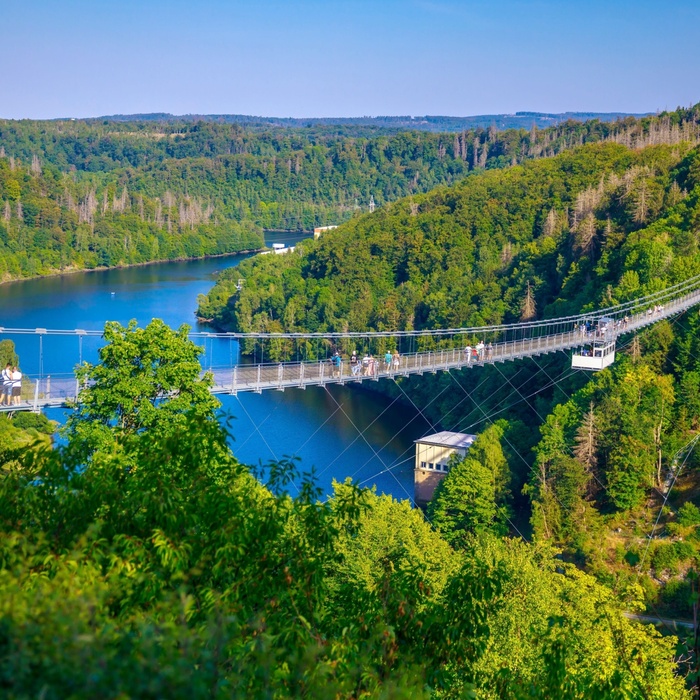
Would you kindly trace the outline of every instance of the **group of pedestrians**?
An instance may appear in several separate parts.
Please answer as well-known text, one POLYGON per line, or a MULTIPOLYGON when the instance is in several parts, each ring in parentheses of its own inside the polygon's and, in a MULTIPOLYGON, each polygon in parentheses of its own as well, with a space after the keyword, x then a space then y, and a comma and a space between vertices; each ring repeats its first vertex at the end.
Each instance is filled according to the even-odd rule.
POLYGON ((469 365, 472 362, 479 362, 488 361, 493 359, 493 345, 490 341, 488 344, 484 344, 480 339, 475 346, 467 345, 464 350, 465 360, 469 365))
MULTIPOLYGON (((366 351, 362 358, 359 357, 356 350, 353 350, 350 359, 350 372, 352 376, 377 376, 380 370, 381 360, 377 359, 370 353, 366 351)), ((400 355, 398 350, 391 351, 387 350, 383 358, 383 370, 388 373, 399 370, 400 365, 400 355)), ((340 377, 342 372, 342 359, 339 353, 336 351, 332 359, 334 377, 340 377)))
POLYGON ((19 405, 21 401, 21 396, 22 374, 18 367, 8 363, 2 371, 1 375, 2 381, 2 395, 0 398, 0 405, 19 405))

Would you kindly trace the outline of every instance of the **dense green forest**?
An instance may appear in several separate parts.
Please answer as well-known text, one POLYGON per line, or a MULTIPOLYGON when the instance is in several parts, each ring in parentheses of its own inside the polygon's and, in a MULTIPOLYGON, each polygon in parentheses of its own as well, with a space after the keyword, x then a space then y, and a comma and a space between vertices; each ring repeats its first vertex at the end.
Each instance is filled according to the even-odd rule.
MULTIPOLYGON (((548 543, 527 544, 492 532, 499 495, 492 494, 468 523, 434 515, 434 527, 406 503, 339 483, 332 498, 322 503, 311 477, 300 477, 294 461, 283 461, 253 472, 233 459, 209 386, 213 378, 200 375, 199 349, 187 339, 187 327, 174 331, 155 320, 146 328, 108 323, 98 365, 81 367, 81 398, 63 430, 63 444, 52 448, 40 440, 20 450, 7 439, 32 429, 3 418, 0 425, 0 690, 6 699, 116 698, 474 698, 680 699, 690 697, 674 661, 674 640, 622 615, 640 604, 632 592, 623 603, 605 586, 560 558, 548 543), (285 488, 295 477, 301 492, 292 498, 285 488)), ((497 459, 502 430, 482 433, 471 455, 484 466, 497 459)))
POLYGON ((104 120, 0 121, 0 280, 76 269, 223 253, 261 247, 261 229, 309 230, 317 225, 341 223, 366 211, 372 198, 378 206, 460 180, 472 173, 553 155, 587 142, 613 141, 636 146, 652 143, 677 143, 697 136, 700 109, 690 109, 638 120, 631 118, 612 123, 568 121, 546 129, 518 129, 476 128, 453 133, 431 133, 356 125, 316 125, 306 128, 218 123, 209 121, 154 121, 128 122, 104 120))
MULTIPOLYGON (((107 323, 99 364, 80 367, 81 397, 56 444, 50 438, 54 426, 38 415, 0 416, 0 696, 11 698, 371 698, 686 698, 697 691, 700 665, 696 639, 664 635, 628 617, 639 610, 691 619, 697 613, 700 542, 700 457, 693 448, 700 424, 700 315, 694 310, 620 342, 616 364, 592 377, 572 370, 562 355, 377 384, 382 391, 411 398, 436 425, 479 434, 464 461, 455 461, 425 512, 345 482, 327 501, 293 457, 253 469, 237 462, 228 447, 231 437, 185 327, 175 332, 156 320, 145 328, 107 323)), ((395 133, 361 125, 295 128, 197 122, 0 122, 0 277, 5 279, 66 269, 200 255, 261 246, 261 227, 305 228, 319 223, 346 223, 284 256, 258 256, 223 274, 198 311, 224 329, 318 331, 445 327, 549 317, 625 301, 700 273, 700 107, 639 120, 562 124, 545 130, 395 133), (381 207, 371 215, 360 211, 372 195, 381 207)), ((0 358, 15 358, 13 346, 0 343, 0 358)))
POLYGON ((212 204, 197 197, 168 195, 162 198, 129 194, 128 188, 117 183, 79 183, 70 175, 62 174, 53 166, 43 165, 35 155, 30 165, 22 166, 12 158, 0 157, 0 281, 80 269, 141 263, 159 260, 190 258, 262 248, 264 244, 261 229, 248 221, 238 222, 218 212, 212 204))
POLYGON ((239 293, 230 274, 224 273, 208 298, 201 300, 202 315, 213 318, 219 326, 242 331, 320 331, 452 328, 509 322, 523 317, 523 301, 529 293, 541 318, 570 314, 592 306, 623 302, 700 272, 700 258, 694 234, 697 215, 695 189, 700 182, 700 155, 688 145, 656 146, 633 150, 618 144, 595 144, 519 166, 475 175, 449 188, 441 188, 384 207, 373 215, 357 218, 317 240, 300 244, 298 254, 278 259, 265 256, 244 261, 234 272, 247 281, 239 293))
MULTIPOLYGON (((619 144, 590 145, 505 170, 479 173, 451 187, 396 202, 300 246, 298 255, 252 258, 236 269, 236 278, 246 278, 242 290, 235 289, 226 274, 199 306, 222 327, 248 331, 325 331, 459 327, 559 316, 626 301, 700 273, 700 149, 688 143, 631 149, 619 144)), ((434 526, 452 543, 476 531, 521 533, 560 548, 567 559, 595 575, 624 599, 636 590, 651 609, 692 619, 700 548, 700 459, 694 451, 683 452, 700 425, 700 331, 697 310, 661 323, 636 338, 624 338, 615 366, 590 378, 567 368, 567 358, 532 359, 515 365, 401 380, 401 389, 387 381, 377 387, 393 395, 404 392, 442 428, 480 433, 489 446, 473 452, 446 477, 428 512, 434 526)))

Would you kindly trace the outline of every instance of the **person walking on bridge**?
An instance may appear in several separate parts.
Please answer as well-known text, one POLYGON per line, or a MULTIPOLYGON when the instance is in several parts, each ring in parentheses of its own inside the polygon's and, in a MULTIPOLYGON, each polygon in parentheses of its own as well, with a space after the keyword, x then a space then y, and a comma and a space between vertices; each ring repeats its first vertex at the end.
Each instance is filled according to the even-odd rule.
POLYGON ((370 352, 369 356, 368 369, 368 376, 376 377, 378 372, 378 361, 370 352))
POLYGON ((12 367, 11 363, 7 363, 6 367, 2 371, 1 375, 0 390, 2 393, 0 400, 0 405, 11 405, 11 398, 13 381, 12 376, 12 367))

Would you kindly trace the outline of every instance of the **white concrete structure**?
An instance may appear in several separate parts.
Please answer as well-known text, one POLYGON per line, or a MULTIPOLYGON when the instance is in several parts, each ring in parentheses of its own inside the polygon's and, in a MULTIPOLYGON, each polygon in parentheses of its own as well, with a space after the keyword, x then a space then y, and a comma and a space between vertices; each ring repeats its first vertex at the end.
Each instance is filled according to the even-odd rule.
POLYGON ((414 473, 414 499, 417 504, 423 505, 430 501, 438 484, 446 475, 449 470, 448 464, 451 457, 456 454, 463 458, 476 437, 475 435, 448 431, 442 431, 435 434, 427 436, 415 441, 416 447, 414 473))

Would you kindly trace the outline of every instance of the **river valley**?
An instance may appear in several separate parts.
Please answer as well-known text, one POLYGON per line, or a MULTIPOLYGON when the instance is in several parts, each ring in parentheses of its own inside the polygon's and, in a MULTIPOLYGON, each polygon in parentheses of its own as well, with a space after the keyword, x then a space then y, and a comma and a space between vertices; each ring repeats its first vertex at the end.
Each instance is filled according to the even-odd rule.
MULTIPOLYGON (((234 455, 247 464, 263 463, 286 456, 298 456, 300 471, 314 470, 324 494, 331 492, 332 481, 351 477, 364 486, 373 486, 400 499, 413 497, 413 441, 432 430, 413 408, 363 389, 329 385, 328 390, 319 387, 233 396, 220 396, 223 414, 234 417, 230 425, 234 455)), ((185 323, 202 332, 210 329, 196 322, 197 295, 211 289, 216 272, 238 264, 246 255, 87 272, 11 283, 0 286, 0 327, 100 330, 108 319, 125 324, 134 318, 141 326, 158 317, 175 328, 185 323)), ((80 359, 97 360, 97 339, 85 338, 78 350, 76 337, 45 336, 40 353, 36 335, 19 336, 2 334, 0 338, 10 337, 15 343, 26 374, 65 372, 80 359)), ((229 340, 210 340, 206 344, 203 366, 228 360, 232 351, 229 340)), ((266 243, 295 243, 300 237, 281 233, 267 233, 266 243)), ((65 411, 51 408, 46 415, 61 421, 65 411)))

